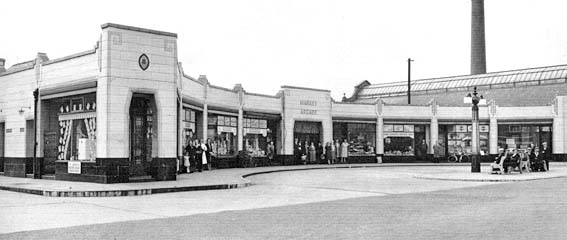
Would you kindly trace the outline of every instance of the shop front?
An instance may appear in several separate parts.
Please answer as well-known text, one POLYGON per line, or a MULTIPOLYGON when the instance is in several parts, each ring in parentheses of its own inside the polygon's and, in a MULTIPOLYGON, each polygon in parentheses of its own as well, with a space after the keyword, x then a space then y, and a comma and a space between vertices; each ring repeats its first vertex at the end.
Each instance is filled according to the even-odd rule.
POLYGON ((333 121, 333 137, 334 141, 342 142, 346 139, 349 145, 348 150, 349 162, 354 163, 374 163, 376 160, 376 122, 351 122, 333 121))
POLYGON ((208 114, 208 121, 207 138, 210 142, 210 145, 215 156, 221 160, 225 158, 235 158, 237 153, 237 134, 238 120, 237 116, 214 114, 208 114))
POLYGON ((57 169, 57 166, 66 166, 66 164, 61 165, 55 164, 58 162, 64 163, 69 162, 73 163, 80 162, 86 165, 94 165, 96 158, 96 149, 97 145, 96 136, 96 108, 96 93, 90 93, 58 98, 47 99, 42 101, 43 133, 43 141, 44 145, 43 152, 43 161, 41 173, 45 175, 64 175, 69 174, 68 169, 62 167, 57 169))
POLYGON ((384 162, 397 162, 420 161, 427 161, 427 140, 426 125, 404 124, 384 124, 384 162))
MULTIPOLYGON (((471 143, 472 137, 472 124, 446 124, 439 127, 438 141, 442 150, 441 154, 447 159, 452 156, 468 155, 466 156, 472 155, 472 147, 471 143)), ((489 161, 489 132, 490 128, 488 124, 481 124, 479 126, 479 138, 480 143, 479 148, 480 154, 484 161, 489 161)))
POLYGON ((245 117, 243 120, 243 150, 246 150, 250 156, 257 159, 259 163, 263 163, 265 165, 273 163, 276 155, 275 151, 276 141, 276 129, 277 123, 275 120, 261 119, 253 117, 245 117))
POLYGON ((189 108, 183 108, 182 115, 182 130, 181 135, 183 136, 182 139, 182 144, 183 150, 190 143, 188 142, 193 142, 199 139, 197 132, 198 127, 197 120, 198 119, 197 115, 197 111, 194 110, 189 108))
POLYGON ((536 148, 542 149, 545 142, 550 149, 553 146, 552 141, 552 128, 551 124, 498 124, 498 147, 502 149, 516 149, 521 151, 525 150, 526 151, 536 148))

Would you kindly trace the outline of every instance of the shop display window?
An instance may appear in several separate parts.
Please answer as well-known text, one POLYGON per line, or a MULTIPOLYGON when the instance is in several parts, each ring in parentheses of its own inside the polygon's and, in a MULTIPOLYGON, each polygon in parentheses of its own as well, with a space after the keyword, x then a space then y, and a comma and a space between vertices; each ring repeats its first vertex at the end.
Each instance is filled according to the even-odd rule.
MULTIPOLYGON (((472 139, 472 125, 447 125, 447 151, 449 155, 464 153, 464 154, 468 154, 472 153, 472 147, 471 143, 472 139)), ((479 147, 481 156, 488 154, 489 142, 489 125, 479 125, 479 138, 480 145, 479 147)))
POLYGON ((182 141, 183 141, 183 147, 187 147, 188 141, 192 141, 197 139, 196 130, 197 130, 196 121, 196 112, 190 109, 184 107, 183 112, 182 118, 183 126, 183 131, 182 133, 184 137, 182 141))
POLYGON ((498 147, 505 149, 525 149, 537 147, 541 148, 543 143, 543 142, 547 142, 548 146, 552 146, 551 141, 552 140, 551 127, 550 125, 512 125, 504 124, 498 126, 498 147))
POLYGON ((67 98, 58 99, 59 104, 57 116, 58 116, 58 134, 57 160, 69 160, 92 161, 96 159, 96 94, 88 94, 86 95, 78 96, 67 98))
POLYGON ((359 123, 335 122, 333 125, 333 135, 334 139, 341 142, 345 139, 347 139, 349 146, 349 155, 354 156, 373 155, 375 154, 376 138, 376 123, 359 123))
POLYGON ((211 140, 211 146, 213 153, 219 156, 232 156, 236 155, 237 151, 237 117, 229 116, 217 115, 213 115, 209 114, 208 117, 208 123, 207 138, 211 140))
POLYGON ((391 124, 384 124, 384 155, 403 156, 414 156, 415 152, 415 125, 391 124))
POLYGON ((254 157, 262 157, 268 155, 267 147, 269 142, 273 141, 273 135, 272 130, 268 128, 268 121, 264 119, 243 118, 243 135, 244 133, 243 141, 243 145, 245 150, 247 150, 250 155, 254 157))

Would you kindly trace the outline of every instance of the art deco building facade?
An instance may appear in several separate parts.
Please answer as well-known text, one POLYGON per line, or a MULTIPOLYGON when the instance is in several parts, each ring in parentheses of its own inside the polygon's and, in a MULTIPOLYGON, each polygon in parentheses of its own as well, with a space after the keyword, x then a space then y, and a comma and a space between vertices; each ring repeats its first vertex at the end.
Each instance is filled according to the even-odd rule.
POLYGON ((405 104, 403 83, 393 83, 373 85, 365 81, 356 87, 353 96, 340 102, 333 100, 328 90, 285 86, 275 95, 248 93, 240 84, 231 89, 212 85, 205 76, 193 78, 185 74, 177 56, 177 34, 115 24, 103 24, 100 36, 93 49, 67 57, 51 60, 41 52, 34 60, 17 64, 5 70, 4 60, 0 60, 0 169, 6 176, 21 177, 34 173, 60 180, 83 181, 106 183, 127 182, 139 176, 150 176, 157 180, 176 180, 176 159, 180 158, 188 141, 210 139, 217 167, 233 167, 237 153, 243 150, 258 158, 265 158, 267 142, 275 142, 276 156, 272 164, 297 164, 295 142, 325 143, 338 140, 349 142, 350 162, 399 162, 426 161, 434 143, 438 142, 443 145, 445 155, 470 151, 470 106, 462 103, 463 96, 476 85, 490 104, 480 108, 481 149, 487 160, 501 148, 525 148, 549 142, 556 160, 566 161, 567 65, 464 76, 413 81, 412 105, 405 104), (33 93, 37 88, 39 92, 36 109, 33 93), (35 154, 40 164, 34 171, 33 158, 35 154), (39 145, 34 153, 34 141, 39 145))

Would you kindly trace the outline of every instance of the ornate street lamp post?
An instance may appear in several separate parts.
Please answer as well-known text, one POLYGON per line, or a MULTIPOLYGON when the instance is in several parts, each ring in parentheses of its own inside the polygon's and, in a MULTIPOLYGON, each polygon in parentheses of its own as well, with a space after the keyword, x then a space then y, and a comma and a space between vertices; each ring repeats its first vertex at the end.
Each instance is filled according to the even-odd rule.
POLYGON ((480 98, 477 92, 477 88, 475 85, 472 95, 469 92, 464 99, 464 103, 472 103, 472 119, 471 154, 471 172, 480 172, 480 154, 479 121, 479 109, 478 105, 486 105, 486 101, 481 94, 480 98))
POLYGON ((37 157, 37 150, 38 146, 37 137, 38 115, 37 107, 38 109, 39 88, 36 88, 33 93, 34 99, 34 138, 33 159, 33 178, 36 179, 41 179, 41 166, 38 158, 37 157))

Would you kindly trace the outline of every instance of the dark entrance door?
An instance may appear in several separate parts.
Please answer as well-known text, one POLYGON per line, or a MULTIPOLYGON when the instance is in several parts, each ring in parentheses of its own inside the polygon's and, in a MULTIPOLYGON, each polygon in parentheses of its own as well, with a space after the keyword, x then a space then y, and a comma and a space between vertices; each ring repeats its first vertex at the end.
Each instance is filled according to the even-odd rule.
POLYGON ((55 174, 55 162, 59 154, 58 148, 59 144, 58 139, 57 132, 44 132, 44 158, 42 166, 42 170, 41 173, 45 175, 51 175, 55 174))
POLYGON ((152 118, 153 116, 150 103, 150 98, 146 96, 135 96, 132 99, 130 107, 130 143, 131 148, 130 159, 130 176, 142 176, 149 175, 150 164, 151 160, 152 138, 152 118))
POLYGON ((321 136, 321 123, 319 122, 305 122, 297 121, 299 122, 295 122, 294 127, 294 143, 296 138, 299 142, 303 143, 306 141, 309 143, 314 143, 316 147, 318 143, 322 141, 321 136))

